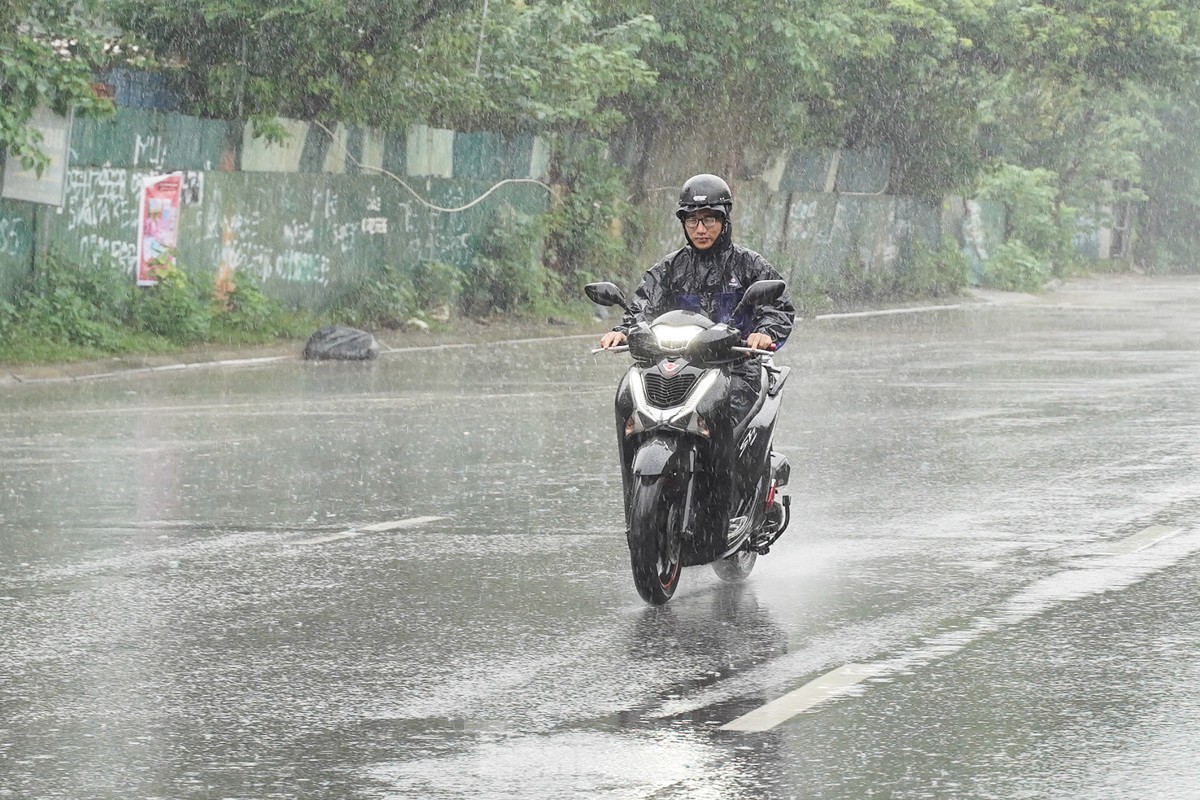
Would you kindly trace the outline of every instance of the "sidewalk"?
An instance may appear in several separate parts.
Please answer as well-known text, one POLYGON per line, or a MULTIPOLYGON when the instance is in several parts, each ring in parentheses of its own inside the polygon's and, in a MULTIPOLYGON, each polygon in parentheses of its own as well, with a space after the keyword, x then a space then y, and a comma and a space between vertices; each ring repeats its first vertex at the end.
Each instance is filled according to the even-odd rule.
MULTIPOLYGON (((969 287, 963 298, 943 303, 815 315, 810 321, 896 314, 922 313, 975 307, 1030 306, 1069 308, 1128 308, 1171 303, 1200 294, 1200 276, 1159 276, 1113 275, 1076 279, 1051 284, 1039 295, 969 287)), ((228 348, 209 346, 166 355, 132 355, 64 364, 0 366, 0 386, 103 378, 136 373, 254 364, 301 359, 305 341, 292 341, 254 347, 228 348)), ((612 324, 605 320, 568 325, 531 324, 507 321, 490 324, 462 321, 449 332, 389 331, 376 334, 383 354, 411 349, 467 347, 491 343, 558 338, 598 336, 612 324)))
MULTIPOLYGON (((0 365, 0 386, 107 378, 146 372, 163 372, 187 369, 260 364, 288 360, 302 360, 306 340, 293 340, 257 346, 225 347, 218 345, 205 345, 170 354, 133 354, 68 363, 41 365, 0 365)), ((381 356, 401 350, 470 347, 499 342, 573 337, 597 337, 612 324, 598 320, 584 324, 534 324, 512 321, 485 323, 463 320, 456 323, 451 331, 391 330, 374 333, 380 345, 381 356)))

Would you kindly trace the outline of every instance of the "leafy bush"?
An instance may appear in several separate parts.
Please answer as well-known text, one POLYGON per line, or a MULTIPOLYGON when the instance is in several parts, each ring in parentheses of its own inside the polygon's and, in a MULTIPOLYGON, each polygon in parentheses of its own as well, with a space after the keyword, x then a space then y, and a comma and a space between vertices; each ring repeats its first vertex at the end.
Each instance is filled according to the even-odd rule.
POLYGON ((235 272, 231 277, 222 296, 218 314, 236 327, 253 328, 268 324, 272 318, 282 311, 282 305, 276 300, 267 296, 262 290, 259 280, 251 274, 242 272, 235 272))
POLYGON ((101 348, 114 346, 120 335, 118 330, 129 307, 128 280, 123 281, 110 266, 83 266, 72 263, 56 251, 39 262, 25 284, 19 288, 15 302, 11 305, 13 321, 8 324, 22 326, 32 335, 59 344, 101 348))
POLYGON ((329 313, 345 324, 364 329, 381 328, 396 329, 402 326, 412 315, 417 305, 416 294, 410 281, 394 266, 383 266, 377 278, 362 278, 340 295, 331 306, 329 313))
POLYGON ((845 260, 842 265, 838 281, 829 287, 830 294, 837 300, 851 305, 878 302, 891 298, 892 293, 892 278, 888 275, 871 267, 862 256, 857 240, 852 240, 845 260))
POLYGON ((919 236, 914 243, 907 268, 899 274, 896 287, 897 294, 902 297, 943 297, 950 296, 964 289, 968 281, 969 264, 953 237, 947 235, 942 238, 939 248, 934 249, 919 236))
POLYGON ((177 267, 167 267, 154 270, 154 275, 158 281, 156 285, 136 288, 132 312, 132 321, 138 330, 160 336, 178 344, 192 344, 205 341, 209 334, 212 314, 207 298, 207 290, 198 291, 184 271, 177 267))
POLYGON ((17 310, 12 304, 0 298, 0 341, 8 340, 12 337, 17 328, 18 321, 17 310))
POLYGON ((320 324, 312 315, 290 310, 277 300, 265 294, 258 279, 250 273, 237 272, 225 280, 219 281, 212 306, 213 314, 210 330, 210 339, 228 344, 250 344, 270 342, 280 338, 299 338, 307 335, 320 324))
POLYGON ((441 312, 458 304, 463 287, 463 274, 457 266, 438 261, 429 261, 418 264, 414 272, 413 285, 416 305, 422 310, 433 312, 441 312))
POLYGON ((548 260, 565 281, 564 289, 572 297, 582 296, 582 286, 593 280, 632 277, 632 257, 621 227, 634 217, 634 208, 629 201, 630 191, 623 170, 606 156, 607 142, 591 138, 574 141, 560 140, 556 152, 551 181, 565 189, 559 202, 553 205, 548 216, 548 260))
POLYGON ((11 363, 78 360, 108 354, 134 352, 166 352, 183 346, 211 341, 244 344, 307 336, 321 321, 310 315, 290 310, 264 294, 253 276, 239 273, 221 287, 222 294, 216 298, 208 274, 190 275, 177 268, 156 271, 160 283, 149 287, 134 287, 131 275, 112 260, 79 266, 57 252, 38 262, 33 273, 9 301, 0 300, 0 360, 11 363))
POLYGON ((561 277, 544 267, 541 260, 541 252, 546 230, 546 219, 506 208, 498 214, 490 233, 483 243, 467 275, 462 300, 467 313, 477 316, 533 310, 541 305, 550 292, 561 285, 561 277))
POLYGON ((988 286, 1004 290, 1033 292, 1040 291, 1052 274, 1052 265, 1019 240, 1013 239, 1001 245, 986 263, 986 270, 984 278, 988 286))
POLYGON ((1047 277, 1055 273, 1063 274, 1077 261, 1073 240, 1078 230, 1078 212, 1064 202, 1059 188, 1060 178, 1057 173, 1043 168, 1030 169, 1006 163, 994 170, 982 181, 979 193, 980 198, 1004 201, 1008 211, 1008 242, 1013 245, 1005 254, 1003 245, 993 258, 1001 258, 999 265, 988 264, 985 280, 996 288, 1011 288, 1018 286, 1027 291, 1039 290, 1047 277), (1039 284, 1033 285, 1040 274, 1044 276, 1039 284), (1003 280, 1005 285, 997 284, 995 280, 1003 280))

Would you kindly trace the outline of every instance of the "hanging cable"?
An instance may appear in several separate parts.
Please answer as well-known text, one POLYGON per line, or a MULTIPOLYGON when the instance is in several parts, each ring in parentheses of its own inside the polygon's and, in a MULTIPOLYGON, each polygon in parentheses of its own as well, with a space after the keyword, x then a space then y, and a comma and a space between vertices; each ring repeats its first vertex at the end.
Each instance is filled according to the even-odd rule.
POLYGON ((557 203, 562 201, 552 187, 539 180, 531 178, 517 178, 505 179, 495 184, 480 196, 465 205, 451 208, 438 206, 428 201, 400 177, 385 169, 364 164, 353 156, 344 142, 318 120, 312 122, 326 133, 342 150, 348 160, 361 170, 382 174, 394 180, 402 186, 422 205, 432 210, 444 213, 458 213, 471 208, 481 202, 505 184, 535 184, 545 189, 557 203))

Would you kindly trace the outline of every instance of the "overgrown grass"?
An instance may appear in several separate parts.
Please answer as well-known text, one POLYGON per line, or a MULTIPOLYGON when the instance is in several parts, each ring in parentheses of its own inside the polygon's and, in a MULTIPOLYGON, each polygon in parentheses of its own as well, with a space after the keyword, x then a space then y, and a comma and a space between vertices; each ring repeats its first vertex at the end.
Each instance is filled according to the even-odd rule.
POLYGON ((11 364, 61 363, 129 354, 158 354, 176 352, 201 344, 257 344, 306 336, 322 323, 318 317, 290 310, 265 295, 251 277, 238 274, 218 292, 207 277, 195 277, 175 267, 158 272, 159 283, 151 287, 133 287, 127 272, 112 264, 82 266, 55 252, 39 262, 32 275, 19 287, 13 300, 0 302, 0 362, 11 364))
POLYGON ((853 310, 888 303, 955 297, 968 286, 968 264, 953 238, 946 236, 935 249, 919 239, 915 240, 907 258, 893 271, 870 270, 854 243, 840 270, 834 274, 801 272, 790 288, 794 303, 807 313, 853 310))
POLYGON ((484 317, 499 315, 516 320, 554 317, 566 321, 585 321, 591 314, 584 300, 559 300, 556 276, 536 259, 541 240, 540 221, 525 216, 500 221, 501 231, 468 271, 438 261, 419 265, 410 275, 393 266, 383 266, 343 290, 320 315, 289 308, 265 294, 255 278, 241 273, 216 283, 208 273, 194 273, 174 267, 157 272, 158 283, 150 287, 133 287, 129 274, 114 263, 83 266, 56 252, 44 258, 10 301, 0 300, 0 364, 63 363, 132 354, 167 354, 202 345, 245 346, 304 339, 326 324, 344 324, 372 331, 401 329, 417 318, 436 330, 462 314, 484 317))

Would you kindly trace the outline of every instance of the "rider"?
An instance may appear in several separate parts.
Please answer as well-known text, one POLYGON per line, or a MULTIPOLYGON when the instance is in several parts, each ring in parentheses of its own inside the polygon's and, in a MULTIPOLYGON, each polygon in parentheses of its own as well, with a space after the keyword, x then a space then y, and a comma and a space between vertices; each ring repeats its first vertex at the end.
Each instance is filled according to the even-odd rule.
MULTIPOLYGON (((687 245, 663 257, 646 273, 630 304, 634 312, 601 338, 600 346, 607 349, 624 343, 629 329, 644 317, 652 318, 674 309, 698 311, 714 321, 729 323, 737 327, 749 347, 767 351, 782 346, 791 332, 794 316, 794 308, 787 293, 772 303, 745 310, 733 321, 730 316, 750 284, 762 279, 781 279, 780 274, 762 255, 731 241, 733 195, 724 179, 711 174, 701 174, 688 179, 681 190, 676 216, 681 221, 687 245)), ((731 404, 735 419, 740 419, 752 406, 757 394, 757 364, 749 359, 732 371, 731 404)))

